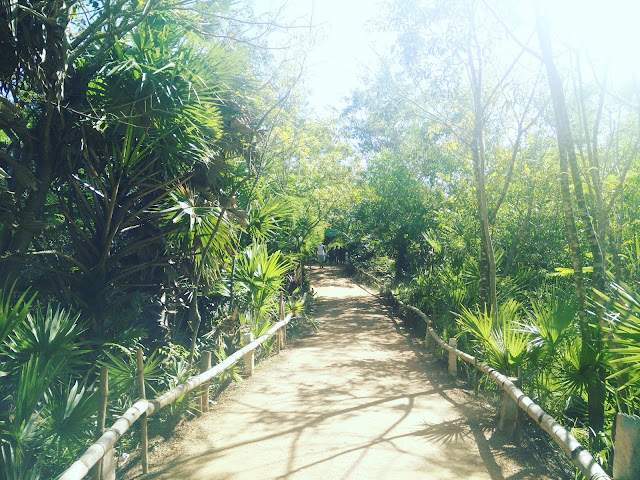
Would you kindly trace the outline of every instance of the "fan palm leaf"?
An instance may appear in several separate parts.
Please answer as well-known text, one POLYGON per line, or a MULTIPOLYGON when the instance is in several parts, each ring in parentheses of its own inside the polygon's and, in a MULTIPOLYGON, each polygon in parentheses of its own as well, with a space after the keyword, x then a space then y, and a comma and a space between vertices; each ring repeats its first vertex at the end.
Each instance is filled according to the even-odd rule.
POLYGON ((612 356, 610 362, 617 370, 609 378, 618 380, 620 389, 627 389, 637 385, 640 380, 640 296, 627 284, 612 284, 613 295, 609 297, 601 292, 595 292, 601 300, 602 305, 606 307, 609 324, 606 330, 610 335, 609 343, 612 356))
POLYGON ((43 432, 48 451, 56 454, 59 459, 66 457, 70 459, 80 445, 84 444, 87 438, 91 438, 95 432, 95 425, 98 405, 94 390, 85 386, 81 386, 75 381, 65 385, 61 385, 53 389, 45 395, 45 406, 41 414, 44 421, 43 432))
POLYGON ((247 306, 256 319, 263 318, 274 305, 274 296, 282 288, 285 273, 291 268, 292 264, 288 259, 284 258, 280 251, 269 254, 266 246, 255 241, 236 262, 236 280, 240 287, 240 291, 245 293, 247 306))
POLYGON ((68 367, 72 366, 74 358, 87 352, 78 341, 79 335, 84 331, 84 327, 79 323, 79 314, 73 316, 58 305, 54 310, 50 302, 45 308, 38 304, 33 315, 29 314, 25 322, 15 330, 10 356, 19 364, 23 364, 32 356, 42 357, 48 361, 57 362, 68 367))
POLYGON ((456 319, 461 332, 470 334, 474 340, 481 358, 495 368, 507 375, 513 375, 517 374, 518 367, 523 365, 527 361, 528 334, 522 327, 520 316, 521 303, 511 299, 503 303, 499 308, 497 321, 493 320, 491 313, 486 306, 483 311, 478 307, 475 312, 464 307, 456 319))

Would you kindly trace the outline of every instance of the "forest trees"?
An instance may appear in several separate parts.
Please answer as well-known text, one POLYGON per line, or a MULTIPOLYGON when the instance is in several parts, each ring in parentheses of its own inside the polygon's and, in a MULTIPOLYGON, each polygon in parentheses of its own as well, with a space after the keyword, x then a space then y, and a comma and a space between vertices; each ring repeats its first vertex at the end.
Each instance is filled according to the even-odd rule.
POLYGON ((92 335, 105 338, 120 327, 108 323, 119 308, 140 294, 154 295, 168 285, 166 274, 177 265, 175 252, 166 250, 167 237, 181 226, 167 221, 164 210, 172 192, 188 185, 221 211, 220 218, 236 208, 233 198, 247 176, 257 175, 250 162, 257 143, 259 115, 254 101, 246 98, 254 79, 245 67, 255 61, 249 49, 230 44, 239 33, 232 25, 248 14, 222 2, 213 7, 199 1, 182 8, 179 2, 159 0, 144 3, 109 0, 105 2, 1 2, 2 39, 12 53, 3 59, 0 128, 0 165, 6 174, 4 200, 11 205, 4 209, 0 229, 1 270, 8 279, 26 264, 34 267, 30 280, 68 302, 83 310, 93 321, 92 335))
MULTIPOLYGON (((604 428, 605 395, 604 370, 598 359, 602 352, 602 313, 599 307, 594 310, 599 313, 594 330, 588 323, 586 304, 586 294, 583 279, 583 268, 582 255, 574 211, 572 196, 574 196, 579 216, 582 221, 585 234, 593 262, 592 287, 602 293, 605 289, 605 251, 603 247, 604 236, 596 232, 596 222, 600 223, 599 228, 606 231, 608 220, 602 211, 603 205, 600 171, 592 148, 598 148, 588 140, 591 177, 595 181, 591 184, 594 192, 591 208, 594 213, 592 218, 587 205, 583 188, 583 180, 580 174, 573 135, 561 79, 557 70, 553 56, 548 22, 544 18, 544 13, 537 7, 537 28, 541 49, 541 58, 546 70, 555 118, 559 154, 560 174, 560 184, 567 235, 572 254, 575 291, 581 326, 581 364, 590 371, 587 387, 589 418, 590 424, 596 433, 604 428), (573 181, 573 195, 571 191, 569 179, 573 181)), ((593 138, 597 141, 597 130, 593 138)))
POLYGON ((122 341, 125 352, 142 339, 163 346, 177 371, 187 372, 200 347, 214 347, 221 357, 239 338, 240 328, 262 329, 272 316, 276 291, 300 287, 304 261, 330 228, 356 257, 393 276, 403 293, 437 318, 436 328, 515 373, 521 366, 535 397, 576 425, 608 430, 610 405, 640 412, 640 394, 632 364, 637 303, 632 293, 640 274, 639 164, 640 126, 637 85, 620 92, 587 54, 566 48, 541 19, 536 26, 533 3, 507 0, 389 0, 380 27, 396 36, 393 47, 338 119, 313 120, 304 109, 304 93, 297 85, 301 66, 294 64, 277 71, 262 34, 277 24, 256 20, 241 2, 184 2, 180 0, 0 1, 0 274, 11 281, 2 289, 5 315, 13 304, 20 319, 0 323, 2 402, 30 392, 16 390, 20 377, 48 367, 33 352, 29 331, 62 324, 77 338, 64 338, 74 371, 53 371, 51 385, 35 382, 23 413, 7 407, 0 421, 0 442, 5 453, 21 448, 31 468, 39 462, 31 441, 19 446, 15 421, 31 418, 33 411, 85 395, 89 403, 94 359, 83 349, 122 341), (35 290, 43 300, 61 303, 64 309, 42 307, 29 318, 35 290), (477 322, 484 323, 486 338, 472 338, 477 322), (86 382, 75 384, 75 370, 86 374, 86 382))
POLYGON ((401 54, 402 75, 387 73, 391 94, 401 98, 414 115, 424 118, 428 129, 439 128, 453 145, 457 144, 466 150, 473 174, 476 214, 479 228, 480 254, 481 294, 496 319, 498 312, 496 281, 496 261, 491 230, 512 181, 514 168, 521 155, 521 151, 528 131, 535 123, 540 111, 535 104, 535 88, 528 96, 525 92, 536 80, 535 73, 527 79, 528 85, 515 82, 513 78, 523 73, 519 60, 524 51, 517 52, 513 58, 499 55, 496 50, 497 39, 488 24, 495 21, 478 2, 438 2, 411 5, 398 2, 390 4, 393 12, 387 27, 398 33, 398 49, 401 54), (492 186, 498 193, 491 198, 488 193, 490 179, 497 185, 492 186), (494 174, 502 169, 501 186, 494 174))
MULTIPOLYGON (((244 278, 237 279, 237 303, 250 314, 253 307, 243 296, 258 295, 271 310, 262 313, 263 326, 273 319, 273 299, 286 287, 292 252, 280 253, 265 241, 277 236, 288 219, 287 210, 266 212, 270 221, 248 223, 276 195, 265 187, 262 149, 277 107, 290 92, 280 90, 274 79, 282 75, 265 54, 264 33, 279 26, 269 19, 257 20, 246 6, 235 2, 129 1, 120 0, 55 2, 4 1, 0 1, 0 254, 0 272, 5 280, 0 311, 0 374, 2 378, 0 429, 0 473, 53 476, 91 435, 97 361, 112 363, 125 372, 133 347, 144 346, 151 360, 148 367, 174 371, 174 381, 191 373, 183 351, 196 355, 203 341, 221 357, 239 341, 239 319, 226 309, 225 285, 235 260, 260 252, 243 273, 250 279, 271 261, 271 287, 263 292, 241 290, 244 278), (58 341, 48 330, 57 331, 73 362, 52 371, 49 340, 58 341), (57 420, 67 422, 70 431, 56 456, 41 449, 58 440, 44 427, 57 420), (68 401, 74 407, 59 418, 59 407, 68 401), (84 419, 70 432, 77 415, 84 419), (235 323, 222 333, 222 322, 235 323), (203 340, 201 323, 210 335, 203 340)), ((123 391, 122 402, 132 399, 123 391)))

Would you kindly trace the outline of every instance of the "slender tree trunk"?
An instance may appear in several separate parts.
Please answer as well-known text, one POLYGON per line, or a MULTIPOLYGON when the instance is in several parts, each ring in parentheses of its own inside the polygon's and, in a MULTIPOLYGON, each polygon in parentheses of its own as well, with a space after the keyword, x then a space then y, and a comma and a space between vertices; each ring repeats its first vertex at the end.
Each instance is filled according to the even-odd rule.
POLYGON ((581 251, 571 199, 569 175, 573 181, 574 192, 578 212, 583 222, 587 239, 593 258, 593 269, 592 286, 604 291, 604 267, 602 250, 587 208, 582 186, 582 180, 580 174, 561 80, 553 60, 549 29, 540 6, 536 3, 537 27, 542 54, 542 60, 545 66, 555 115, 560 167, 561 172, 560 177, 564 216, 572 254, 576 294, 580 319, 582 340, 581 361, 582 365, 594 369, 598 377, 587 386, 589 423, 595 432, 602 430, 604 423, 604 406, 605 394, 604 385, 596 365, 597 354, 601 347, 601 338, 592 338, 587 316, 585 301, 586 296, 582 272, 581 251))
POLYGON ((201 316, 199 312, 198 301, 198 285, 194 283, 192 291, 192 296, 189 308, 189 322, 188 322, 192 329, 192 333, 190 349, 190 354, 189 361, 191 366, 193 366, 194 359, 197 340, 199 328, 201 323, 201 316))
MULTIPOLYGON (((488 286, 488 302, 493 320, 497 323, 498 309, 496 282, 496 266, 490 227, 485 178, 485 156, 484 129, 485 109, 482 96, 483 76, 482 64, 483 56, 481 47, 476 37, 475 6, 469 9, 471 26, 473 37, 467 53, 468 57, 468 66, 473 97, 474 130, 471 145, 477 206, 477 211, 480 228, 480 238, 486 264, 486 269, 484 273, 488 286)), ((481 261, 481 271, 485 265, 481 261)))
MULTIPOLYGON (((481 95, 481 78, 479 74, 474 76, 472 88, 474 97, 474 130, 471 146, 474 172, 477 212, 480 228, 480 236, 484 262, 481 261, 481 273, 484 269, 488 291, 487 303, 490 307, 492 317, 496 322, 498 311, 496 280, 496 266, 491 233, 487 201, 485 177, 484 121, 484 114, 481 95)), ((469 58, 472 65, 473 60, 469 58)))
MULTIPOLYGON (((600 170, 600 165, 598 139, 599 131, 604 105, 605 91, 601 89, 596 115, 590 132, 581 72, 581 65, 578 57, 577 67, 578 75, 579 97, 581 105, 582 120, 589 164, 588 168, 590 183, 590 189, 593 193, 595 201, 593 206, 596 210, 595 218, 597 227, 595 233, 603 258, 603 271, 606 266, 604 262, 607 250, 606 245, 607 237, 609 241, 609 250, 618 279, 621 271, 619 253, 612 231, 604 199, 600 170)), ((604 271, 602 288, 604 288, 604 271)))

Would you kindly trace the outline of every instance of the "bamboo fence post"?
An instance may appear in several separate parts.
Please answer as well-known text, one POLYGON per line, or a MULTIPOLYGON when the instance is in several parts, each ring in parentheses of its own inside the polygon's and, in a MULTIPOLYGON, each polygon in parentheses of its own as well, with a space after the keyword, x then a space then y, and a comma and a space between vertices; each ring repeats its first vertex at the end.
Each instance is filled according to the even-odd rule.
MULTIPOLYGON (((208 381, 203 383, 200 389, 200 410, 199 414, 205 413, 209 411, 209 391, 210 381, 208 381)), ((201 361, 200 373, 206 372, 207 370, 211 369, 211 359, 212 355, 210 351, 205 351, 202 356, 201 361)))
MULTIPOLYGON (((457 376, 457 360, 458 358, 454 351, 449 351, 448 362, 448 369, 449 373, 453 376, 457 376)), ((457 349, 457 338, 449 338, 449 344, 453 349, 457 349)))
MULTIPOLYGON (((285 317, 284 310, 284 292, 280 292, 279 313, 279 321, 283 321, 285 317)), ((284 325, 281 331, 281 347, 283 350, 286 346, 286 341, 287 325, 284 325)))
MULTIPOLYGON (((97 429, 98 439, 104 431, 106 420, 106 413, 108 397, 108 365, 102 365, 100 371, 99 398, 97 429)), ((101 458, 92 470, 92 480, 102 480, 103 461, 101 458)))
MULTIPOLYGON (((503 392, 503 399, 498 428, 506 435, 512 437, 516 435, 521 419, 521 411, 518 404, 506 390, 503 392)), ((507 378, 518 388, 520 388, 521 380, 520 378, 512 377, 507 378)))
POLYGON ((102 459, 102 475, 101 480, 116 480, 116 473, 117 463, 113 447, 105 453, 102 459))
MULTIPOLYGON (((141 426, 141 458, 143 473, 145 476, 148 472, 148 420, 145 412, 140 418, 141 426)), ((144 366, 142 349, 140 346, 137 351, 137 360, 138 378, 140 386, 140 399, 146 399, 144 376, 144 366)))
POLYGON ((428 351, 429 351, 433 350, 434 346, 434 340, 430 332, 431 326, 431 322, 429 319, 426 324, 425 344, 428 351))
MULTIPOLYGON (((254 352, 252 351, 243 356, 244 366, 244 372, 247 376, 251 376, 253 374, 254 366, 254 352)), ((255 339, 252 333, 249 332, 244 334, 244 346, 249 345, 255 339)))
POLYGON ((477 364, 477 356, 474 356, 474 365, 473 363, 474 371, 473 375, 474 393, 474 397, 478 398, 478 380, 477 375, 478 371, 477 364))
POLYGON ((615 454, 613 468, 613 477, 617 480, 630 480, 640 478, 640 464, 637 460, 640 453, 640 416, 617 413, 616 420, 616 430, 614 444, 614 448, 615 454))

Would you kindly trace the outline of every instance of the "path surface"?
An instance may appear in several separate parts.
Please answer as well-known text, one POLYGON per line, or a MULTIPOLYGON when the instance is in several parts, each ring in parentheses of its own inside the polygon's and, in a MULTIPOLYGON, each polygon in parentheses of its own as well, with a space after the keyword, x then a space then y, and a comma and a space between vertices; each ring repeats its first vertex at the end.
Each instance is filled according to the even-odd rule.
POLYGON ((296 342, 295 346, 258 365, 254 376, 225 394, 212 413, 188 423, 178 431, 178 438, 156 448, 150 459, 152 478, 189 480, 334 479, 464 479, 490 480, 554 478, 513 461, 513 446, 492 443, 490 430, 481 426, 493 412, 472 401, 468 393, 453 386, 436 363, 423 355, 376 297, 363 288, 340 276, 336 266, 312 271, 312 281, 318 300, 315 318, 323 324, 319 332, 296 342))

